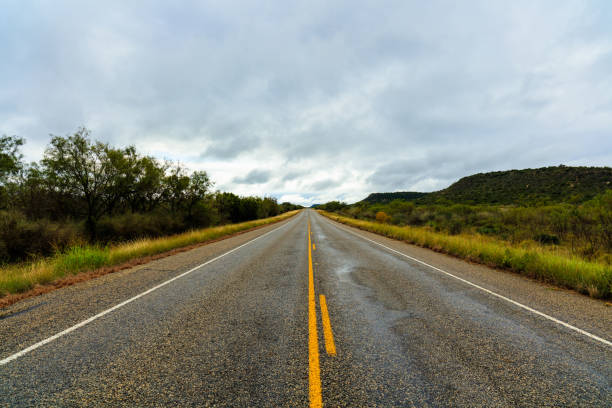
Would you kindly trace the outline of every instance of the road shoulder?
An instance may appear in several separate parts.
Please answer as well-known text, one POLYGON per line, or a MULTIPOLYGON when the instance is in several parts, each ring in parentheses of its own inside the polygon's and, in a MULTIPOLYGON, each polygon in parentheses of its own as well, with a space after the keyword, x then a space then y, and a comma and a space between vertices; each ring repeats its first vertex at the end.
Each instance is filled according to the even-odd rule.
MULTIPOLYGON (((337 228, 348 230, 352 233, 377 242, 402 253, 420 260, 480 286, 551 316, 610 341, 612 340, 612 308, 608 302, 588 297, 570 290, 561 289, 555 286, 544 283, 510 272, 496 269, 473 263, 441 253, 345 225, 319 215, 337 228)), ((430 273, 440 273, 432 268, 430 273)))

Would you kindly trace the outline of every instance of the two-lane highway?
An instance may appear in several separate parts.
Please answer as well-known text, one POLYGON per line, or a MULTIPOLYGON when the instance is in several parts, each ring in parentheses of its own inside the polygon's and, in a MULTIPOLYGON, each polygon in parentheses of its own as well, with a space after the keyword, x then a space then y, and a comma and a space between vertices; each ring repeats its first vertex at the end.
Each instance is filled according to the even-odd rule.
POLYGON ((354 407, 391 406, 612 406, 612 310, 603 302, 552 288, 511 274, 495 271, 334 223, 308 209, 290 220, 28 300, 0 310, 0 404, 4 406, 333 406, 354 407))

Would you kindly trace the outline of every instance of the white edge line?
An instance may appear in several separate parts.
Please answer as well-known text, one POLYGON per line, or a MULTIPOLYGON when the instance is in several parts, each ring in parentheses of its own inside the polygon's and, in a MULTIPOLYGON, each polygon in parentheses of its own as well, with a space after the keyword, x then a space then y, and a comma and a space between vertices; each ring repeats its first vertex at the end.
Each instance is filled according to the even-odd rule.
POLYGON ((612 346, 612 342, 583 330, 530 307, 504 296, 464 279, 427 263, 418 259, 386 246, 380 243, 365 237, 350 230, 336 225, 336 227, 349 233, 387 249, 388 250, 398 254, 435 270, 458 280, 466 284, 481 290, 487 293, 528 311, 579 333, 604 344, 608 346, 612 346))
POLYGON ((290 224, 286 223, 278 227, 245 243, 199 265, 145 291, 114 306, 101 312, 66 329, 56 334, 34 344, 1 360, 0 361, 0 366, 4 365, 38 348, 55 340, 80 328, 103 316, 112 312, 170 283, 187 275, 236 251, 241 248, 250 244, 257 240, 266 236, 290 224))

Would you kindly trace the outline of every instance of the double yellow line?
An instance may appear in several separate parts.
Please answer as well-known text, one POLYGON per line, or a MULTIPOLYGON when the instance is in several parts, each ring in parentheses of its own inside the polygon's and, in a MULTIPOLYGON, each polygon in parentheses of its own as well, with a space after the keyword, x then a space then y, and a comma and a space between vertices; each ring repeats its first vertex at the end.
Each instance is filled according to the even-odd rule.
MULTIPOLYGON (((309 393, 310 407, 315 408, 322 407, 322 402, 319 355, 319 350, 317 328, 317 323, 314 281, 314 275, 312 263, 312 250, 314 246, 311 240, 311 235, 310 222, 308 222, 308 270, 309 276, 308 299, 308 316, 309 338, 309 393)), ((320 303, 326 352, 330 355, 335 355, 336 351, 331 328, 325 296, 320 294, 320 303)))

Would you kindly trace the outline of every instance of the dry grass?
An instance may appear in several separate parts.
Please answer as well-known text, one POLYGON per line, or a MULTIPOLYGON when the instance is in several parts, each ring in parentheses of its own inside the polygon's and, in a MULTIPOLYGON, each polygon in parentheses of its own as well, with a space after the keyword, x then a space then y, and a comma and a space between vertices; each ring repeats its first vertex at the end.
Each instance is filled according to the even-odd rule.
POLYGON ((431 231, 425 228, 409 227, 401 227, 375 222, 354 219, 323 211, 318 211, 323 215, 338 222, 389 237, 479 263, 512 271, 553 284, 578 291, 596 298, 612 298, 612 268, 608 265, 588 261, 562 252, 536 245, 514 246, 506 242, 476 234, 448 235, 431 231))
POLYGON ((12 294, 22 293, 33 289, 38 285, 50 284, 68 276, 89 272, 102 268, 116 266, 136 259, 149 257, 176 249, 211 241, 257 227, 284 220, 294 215, 299 211, 293 211, 278 216, 264 219, 197 230, 171 236, 152 239, 142 239, 117 245, 105 247, 89 246, 74 247, 53 257, 41 259, 33 262, 7 266, 0 268, 0 298, 12 294))

